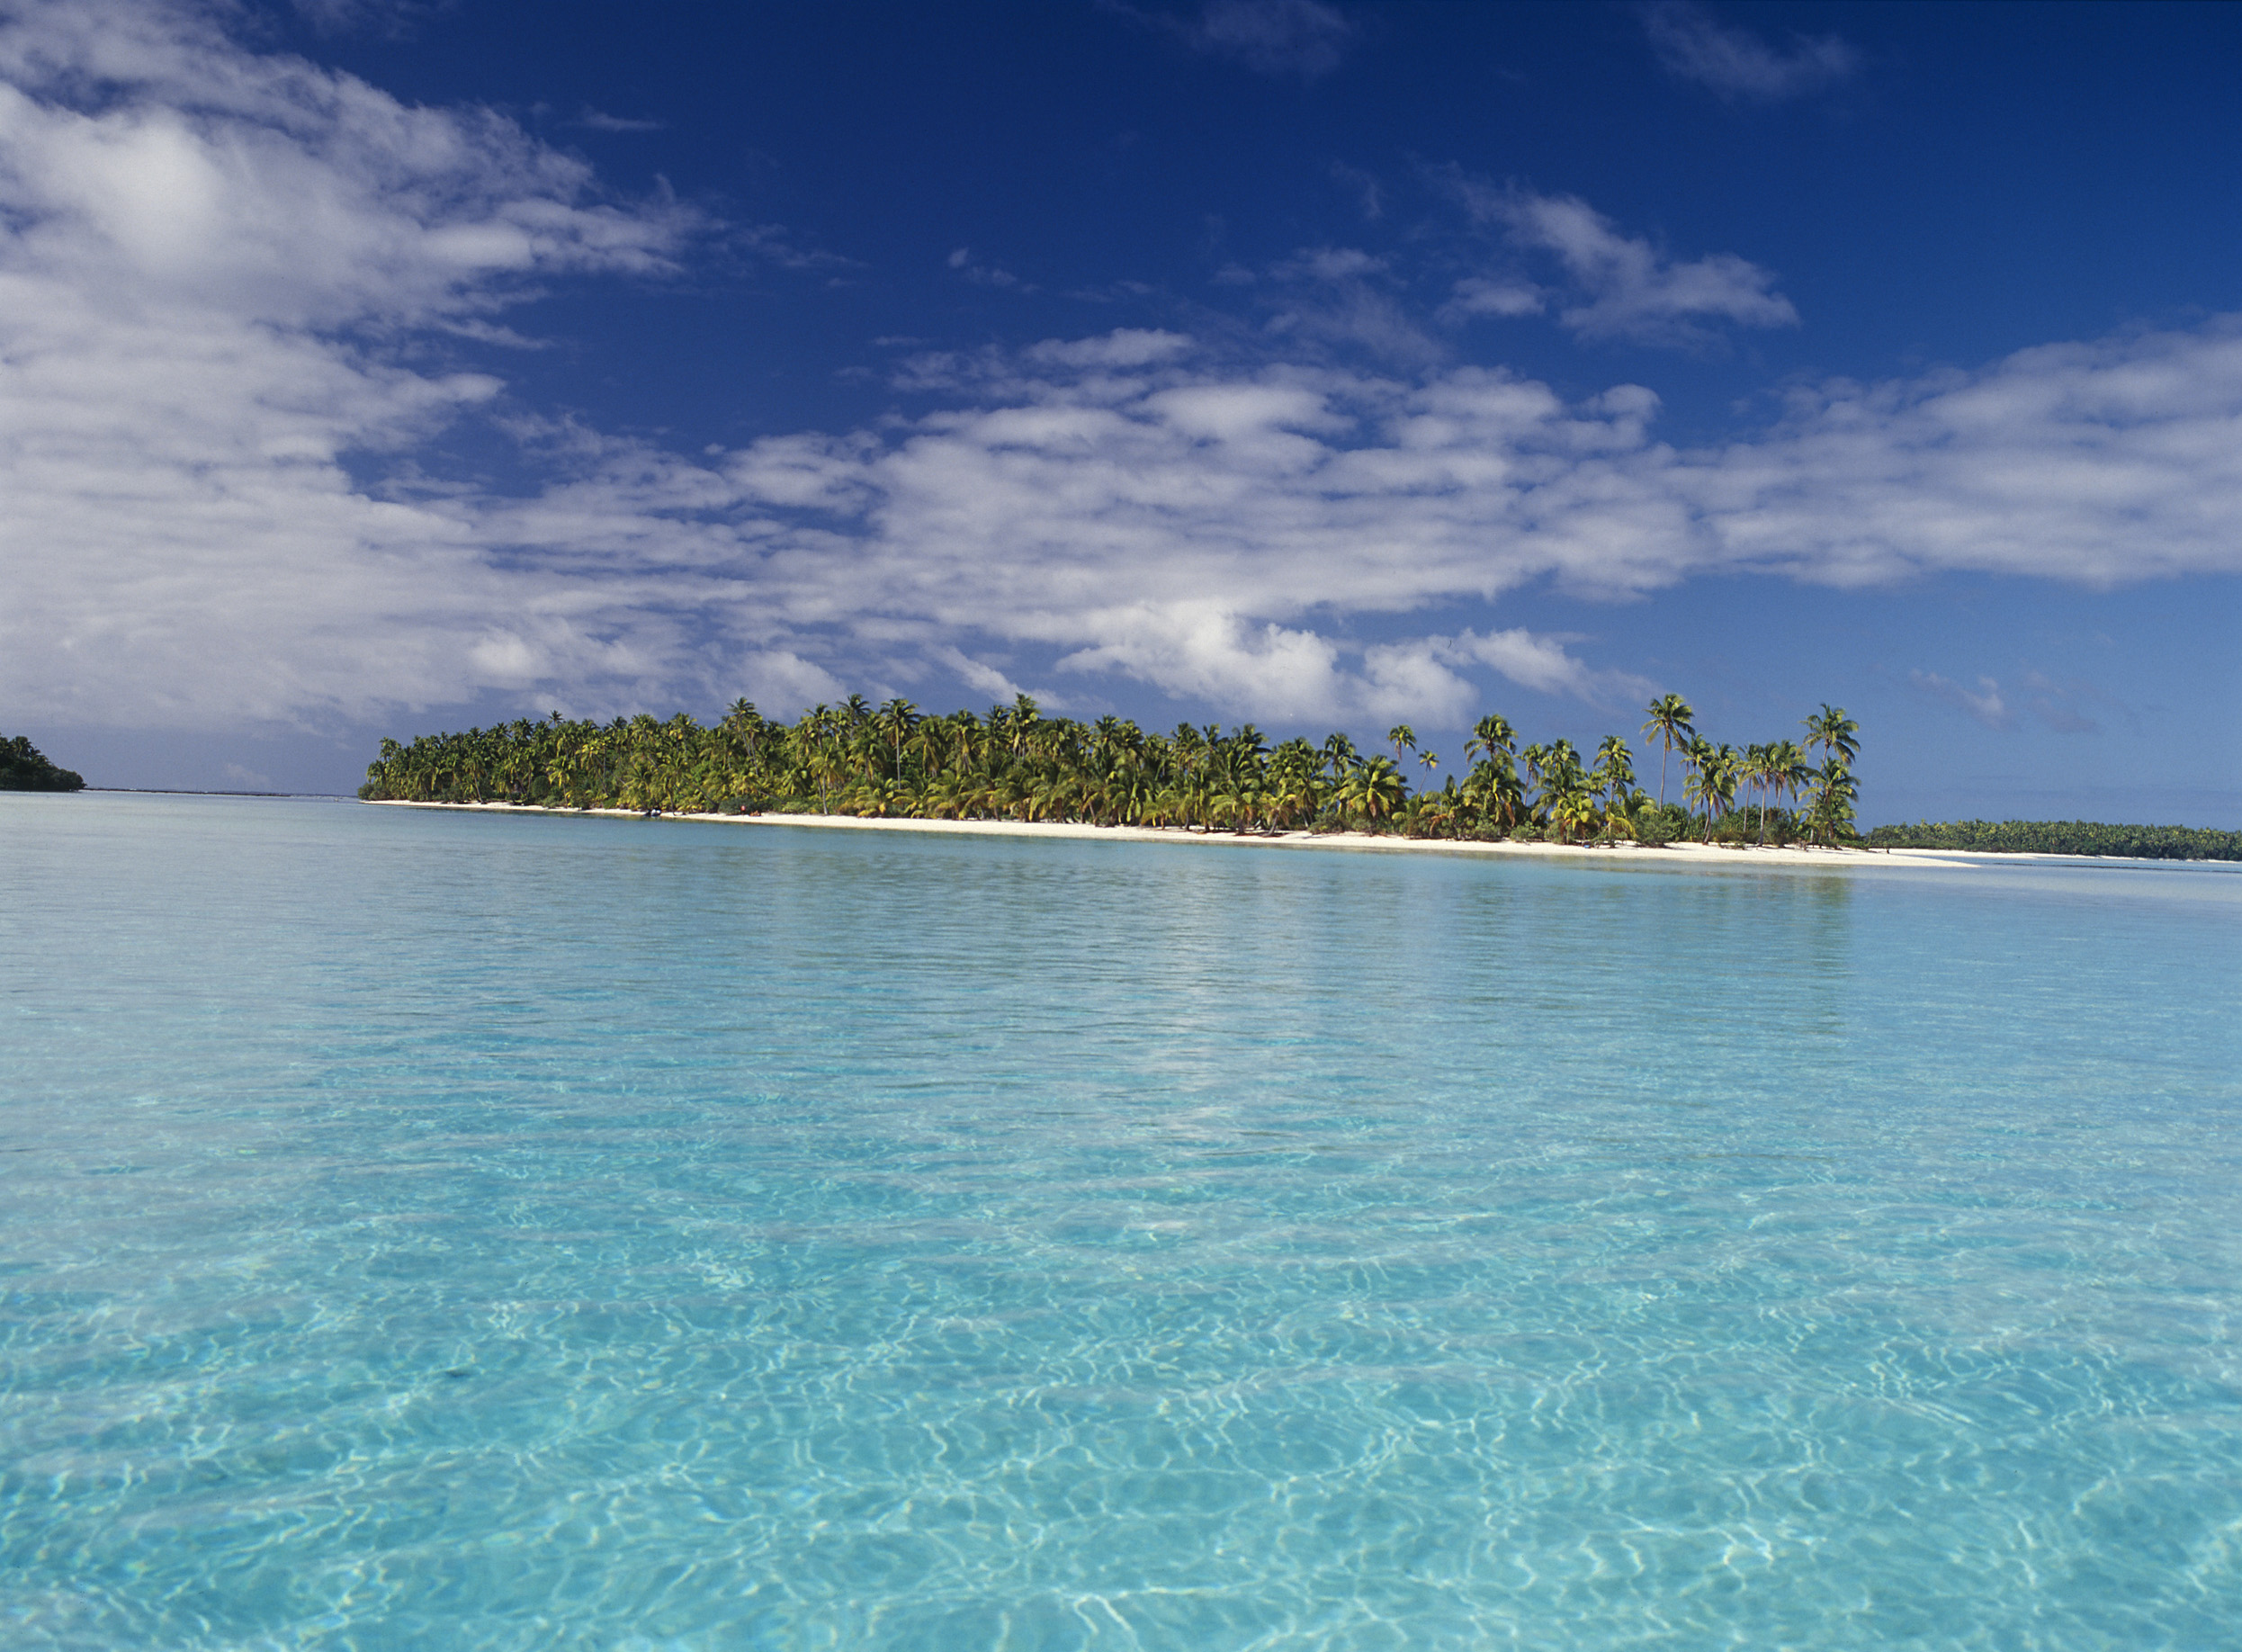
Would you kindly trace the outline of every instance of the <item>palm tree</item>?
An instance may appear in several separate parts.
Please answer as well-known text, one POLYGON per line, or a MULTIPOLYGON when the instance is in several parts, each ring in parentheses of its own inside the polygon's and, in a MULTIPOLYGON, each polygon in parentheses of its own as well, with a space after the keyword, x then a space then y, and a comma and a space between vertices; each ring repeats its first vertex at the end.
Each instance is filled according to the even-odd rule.
POLYGON ((1542 784, 1545 768, 1550 758, 1550 749, 1538 743, 1528 744, 1520 755, 1524 767, 1526 786, 1532 795, 1530 807, 1539 808, 1543 801, 1541 794, 1546 790, 1542 784))
POLYGON ((1692 708, 1678 694, 1669 693, 1653 701, 1646 708, 1649 715, 1641 731, 1646 740, 1662 742, 1665 752, 1662 757, 1659 803, 1662 809, 1664 805, 1664 793, 1666 777, 1666 759, 1677 745, 1686 746, 1694 736, 1692 708))
POLYGON ((1821 748, 1826 755, 1834 756, 1849 764, 1856 759, 1859 751, 1859 723, 1847 717, 1843 710, 1824 703, 1818 712, 1803 722, 1809 734, 1808 747, 1821 748))
POLYGON ((920 720, 918 708, 908 700, 894 698, 883 704, 875 714, 876 723, 889 739, 892 760, 892 777, 900 780, 902 771, 902 747, 920 720))
POLYGON ((1838 832, 1852 826, 1858 784, 1843 757, 1827 757, 1818 770, 1811 772, 1814 792, 1807 814, 1816 840, 1832 842, 1838 832))
POLYGON ((1739 778, 1758 795, 1759 846, 1764 847, 1766 818, 1765 791, 1770 780, 1772 763, 1772 746, 1765 743, 1755 743, 1747 746, 1742 754, 1739 766, 1739 778))
POLYGON ((1341 802, 1372 822, 1392 813, 1406 796, 1406 785, 1397 763, 1380 756, 1358 765, 1350 774, 1340 793, 1341 802))
POLYGON ((1584 832, 1594 821, 1597 811, 1593 795, 1583 784, 1569 784, 1556 795, 1549 808, 1551 819, 1558 827, 1563 840, 1570 843, 1576 832, 1584 832))
POLYGON ((1514 751, 1515 732, 1507 720, 1498 714, 1491 714, 1481 718, 1474 728, 1473 736, 1465 748, 1468 759, 1475 750, 1491 762, 1499 752, 1507 756, 1514 751))
POLYGON ((1701 801, 1707 812, 1703 841, 1709 843, 1716 821, 1732 805, 1740 768, 1739 754, 1728 744, 1715 745, 1700 739, 1691 740, 1686 753, 1689 773, 1686 778, 1686 794, 1701 801))
MULTIPOLYGON (((1256 728, 1179 725, 1171 735, 1148 734, 1125 720, 1046 718, 1026 696, 991 709, 985 722, 966 711, 930 718, 900 697, 874 708, 855 697, 806 709, 793 725, 767 719, 742 699, 706 728, 687 715, 617 717, 605 724, 552 717, 382 743, 361 795, 430 802, 506 801, 550 808, 635 808, 648 813, 789 808, 869 815, 1082 820, 1255 830, 1332 821, 1443 835, 1539 820, 1571 839, 1597 817, 1646 811, 1652 799, 1633 786, 1628 743, 1615 735, 1599 744, 1592 772, 1567 740, 1528 747, 1521 762, 1539 795, 1529 810, 1511 725, 1493 713, 1475 723, 1467 749, 1484 760, 1411 802, 1403 760, 1417 747, 1413 729, 1395 726, 1395 757, 1361 758, 1346 734, 1332 733, 1320 750, 1296 737, 1271 749, 1256 728)), ((1857 788, 1846 753, 1859 749, 1853 723, 1829 705, 1807 722, 1825 760, 1817 771, 1791 741, 1751 750, 1740 774, 1734 750, 1703 742, 1688 725, 1686 704, 1661 701, 1690 771, 1690 794, 1705 801, 1708 832, 1743 779, 1758 788, 1762 841, 1767 838, 1767 792, 1813 788, 1815 835, 1825 839, 1847 830, 1857 788)), ((1417 754, 1427 780, 1442 767, 1435 752, 1417 754)))
POLYGON ((1813 777, 1814 772, 1806 760, 1805 754, 1797 743, 1787 740, 1773 743, 1773 765, 1776 771, 1772 784, 1789 801, 1793 802, 1813 777))
POLYGON ((1621 798, 1635 786, 1630 748, 1622 736, 1608 735, 1599 745, 1595 767, 1591 777, 1601 792, 1609 798, 1621 798))
POLYGON ((1351 740, 1343 732, 1335 732, 1328 736, 1322 748, 1323 759, 1334 783, 1343 778, 1357 760, 1357 750, 1351 740))

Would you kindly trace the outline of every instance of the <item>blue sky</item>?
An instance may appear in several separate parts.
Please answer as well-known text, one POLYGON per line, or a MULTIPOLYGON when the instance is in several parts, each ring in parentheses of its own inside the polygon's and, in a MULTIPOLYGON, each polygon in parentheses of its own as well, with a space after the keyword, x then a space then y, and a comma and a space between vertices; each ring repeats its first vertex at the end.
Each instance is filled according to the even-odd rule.
POLYGON ((1716 739, 1777 739, 1826 699, 1864 724, 1864 818, 2052 815, 2242 825, 2242 136, 2230 114, 2242 25, 2226 7, 1355 4, 1293 0, 967 5, 71 4, 0 6, 0 721, 101 784, 349 789, 378 739, 533 713, 714 712, 743 694, 776 716, 855 691, 944 710, 1032 691, 1049 709, 1376 736, 1402 719, 1443 751, 1489 708, 1538 738, 1635 731, 1651 693, 1681 692, 1716 739))

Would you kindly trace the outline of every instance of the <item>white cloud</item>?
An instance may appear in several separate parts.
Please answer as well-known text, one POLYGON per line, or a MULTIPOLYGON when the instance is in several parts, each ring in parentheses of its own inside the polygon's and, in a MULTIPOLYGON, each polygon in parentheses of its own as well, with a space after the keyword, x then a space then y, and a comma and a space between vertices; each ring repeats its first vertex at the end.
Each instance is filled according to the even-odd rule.
POLYGON ((573 124, 582 129, 611 134, 636 134, 667 130, 668 122, 654 119, 618 116, 587 106, 579 113, 573 124))
POLYGON ((1016 290, 1025 294, 1031 294, 1039 290, 1033 285, 1024 283, 1009 270, 975 261, 969 247, 961 247, 953 250, 946 259, 946 266, 973 283, 1002 289, 1016 290))
POLYGON ((1774 274, 1732 254, 1716 254, 1682 264, 1666 259, 1647 239, 1623 235, 1610 220, 1579 199, 1461 184, 1458 188, 1474 216, 1504 224, 1517 244, 1555 255, 1578 292, 1579 301, 1560 310, 1558 321, 1582 337, 1663 345, 1701 345, 1712 337, 1704 323, 1720 321, 1757 328, 1797 326, 1798 317, 1789 300, 1772 291, 1774 274))
POLYGON ((386 702, 457 698, 486 685, 654 660, 671 651, 659 619, 626 612, 594 627, 582 595, 497 572, 469 511, 439 495, 375 498, 354 484, 342 462, 398 462, 500 388, 489 376, 410 368, 381 342, 417 328, 472 330, 530 282, 576 272, 651 273, 668 267, 697 224, 675 205, 603 201, 586 169, 490 113, 412 109, 348 76, 233 48, 198 14, 154 5, 19 5, 0 26, 0 420, 9 507, 0 534, 10 598, 0 609, 5 687, 74 715, 154 725, 356 714, 386 702))
POLYGON ((1315 0, 1208 0, 1197 20, 1178 31, 1197 49, 1230 59, 1264 76, 1314 80, 1337 68, 1355 40, 1358 29, 1341 10, 1315 0))
POLYGON ((955 647, 945 644, 929 650, 930 656, 946 667, 960 680, 998 702, 1010 702, 1026 691, 1018 684, 1000 671, 982 661, 973 659, 955 647))
POLYGON ((1543 293, 1532 284, 1521 281, 1469 277, 1455 283, 1450 299, 1442 312, 1445 319, 1461 319, 1484 316, 1513 318, 1539 313, 1547 308, 1543 293))
POLYGON ((1979 677, 1977 693, 1936 673, 1915 670, 1909 673, 1909 683, 1920 691, 1959 710, 1990 729, 2004 732, 2014 728, 2015 716, 2003 697, 1996 680, 1989 677, 1979 677))
POLYGON ((1657 692, 1655 683, 1626 671, 1594 670, 1566 651, 1561 639, 1532 633, 1522 628, 1511 628, 1476 636, 1467 629, 1448 644, 1456 655, 1477 660, 1519 685, 1542 693, 1567 695, 1600 705, 1612 705, 1639 701, 1657 692))
POLYGON ((1193 344, 1188 336, 1159 329, 1121 328, 1104 336, 1078 340, 1045 340, 1024 352, 1030 364, 1063 367, 1096 367, 1138 368, 1172 359, 1189 351, 1193 344))
MULTIPOLYGON (((1995 732, 2013 732, 2021 722, 2020 709, 1994 677, 1979 676, 1976 692, 1938 674, 1917 669, 1909 672, 1908 684, 1917 691, 1951 706, 1995 732)), ((2059 684, 2036 670, 2026 670, 2019 685, 2027 696, 2022 708, 2056 733, 2101 733, 2103 726, 2081 708, 2080 700, 2106 698, 2084 683, 2059 684)))
MULTIPOLYGON (((1264 722, 1397 717, 1439 728, 1465 717, 1489 678, 1603 705, 1645 691, 1578 642, 1472 621, 1521 586, 1627 597, 1716 572, 1870 585, 1959 569, 2103 585, 2242 568, 2242 333, 2231 323, 2039 347, 1976 371, 1799 390, 1774 427, 1720 447, 1680 452, 1655 437, 1656 397, 1628 384, 1579 400, 1507 373, 1406 360, 1374 372, 1143 328, 914 363, 937 411, 854 432, 796 432, 691 457, 507 406, 496 379, 428 367, 408 347, 491 316, 529 281, 661 270, 697 229, 672 205, 603 201, 582 167, 485 112, 410 109, 346 76, 241 51, 171 11, 83 4, 21 10, 0 31, 0 699, 22 717, 145 728, 350 719, 494 694, 594 713, 749 696, 783 713, 865 683, 947 675, 995 696, 1026 669, 1116 675, 1264 722), (537 483, 517 497, 422 471, 462 420, 513 435, 537 483)), ((1325 249, 1290 284, 1386 280, 1345 249, 1325 249)), ((1609 291, 1664 292, 1680 276, 1646 253, 1609 291)), ((1579 207, 1590 247, 1626 239, 1579 207)))
POLYGON ((1810 94, 1850 77, 1861 67, 1859 51, 1836 36, 1794 37, 1789 51, 1779 51, 1746 31, 1721 25, 1685 0, 1667 0, 1644 8, 1644 25, 1662 66, 1676 77, 1695 82, 1724 95, 1771 103, 1810 94))
POLYGON ((1264 298, 1272 309, 1266 330, 1301 354, 1333 347, 1366 351, 1388 361, 1421 367, 1441 359, 1447 352, 1408 315, 1395 296, 1398 287, 1387 261, 1354 247, 1305 247, 1269 267, 1264 298))

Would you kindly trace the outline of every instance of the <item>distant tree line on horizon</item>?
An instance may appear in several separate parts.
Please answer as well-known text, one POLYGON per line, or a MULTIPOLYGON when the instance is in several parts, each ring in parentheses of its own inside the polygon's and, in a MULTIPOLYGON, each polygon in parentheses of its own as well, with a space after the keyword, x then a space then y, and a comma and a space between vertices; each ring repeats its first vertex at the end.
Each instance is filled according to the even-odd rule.
POLYGON ((2085 822, 1968 822, 1879 826, 1864 840, 1870 847, 2061 854, 2184 860, 2242 860, 2242 831, 2168 826, 2117 825, 2085 822))
POLYGON ((75 792, 84 789, 85 783, 77 772, 59 768, 43 756, 25 735, 0 740, 0 790, 75 792))
POLYGON ((1470 768, 1430 786, 1440 762, 1403 723, 1387 732, 1392 754, 1360 751, 1346 733, 1269 744, 1256 727, 1184 724, 1163 735, 1110 716, 1090 723, 1045 715, 1027 696, 988 712, 928 715, 906 700, 813 706, 789 725, 740 700, 712 727, 681 714, 663 723, 645 714, 605 723, 551 718, 383 743, 359 796, 370 800, 466 803, 680 813, 797 813, 964 820, 1059 821, 1244 832, 1358 830, 1416 837, 1664 843, 1684 836, 1725 842, 1853 841, 1858 724, 1827 704, 1804 722, 1806 739, 1737 748, 1699 737, 1687 702, 1671 694, 1653 703, 1642 732, 1662 750, 1657 795, 1637 786, 1629 741, 1610 734, 1589 759, 1566 739, 1520 747, 1513 726, 1499 714, 1480 718, 1465 747, 1470 768), (1683 803, 1666 801, 1669 762, 1678 768, 1683 803), (1406 766, 1412 760, 1426 773, 1423 789, 1412 790, 1406 766))

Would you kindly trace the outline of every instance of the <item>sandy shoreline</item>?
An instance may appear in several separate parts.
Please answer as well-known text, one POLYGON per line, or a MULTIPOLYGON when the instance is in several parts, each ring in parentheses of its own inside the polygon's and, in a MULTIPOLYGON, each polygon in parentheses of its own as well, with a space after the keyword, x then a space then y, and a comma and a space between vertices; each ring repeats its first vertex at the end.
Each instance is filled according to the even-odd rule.
MULTIPOLYGON (((1588 858, 1646 866, 1726 869, 1757 866, 1807 866, 1817 868, 1933 867, 1962 868, 1977 858, 2021 859, 2023 856, 1980 856, 1963 851, 1733 847, 1677 842, 1656 848, 1628 844, 1602 848, 1534 843, 1421 839, 1355 832, 1205 833, 1175 828, 1107 827, 1082 823, 928 820, 773 813, 749 815, 705 813, 664 814, 659 819, 740 826, 783 826, 1027 839, 1071 839, 1245 849, 1260 848, 1588 858)), ((371 800, 388 806, 639 819, 637 812, 618 810, 557 810, 503 803, 456 804, 371 800)))

